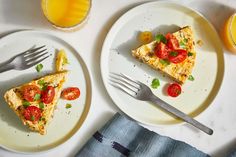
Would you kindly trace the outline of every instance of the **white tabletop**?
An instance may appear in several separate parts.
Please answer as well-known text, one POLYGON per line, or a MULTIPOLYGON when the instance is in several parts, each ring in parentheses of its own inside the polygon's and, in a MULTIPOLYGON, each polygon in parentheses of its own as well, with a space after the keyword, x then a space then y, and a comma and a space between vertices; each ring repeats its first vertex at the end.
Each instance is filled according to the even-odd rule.
MULTIPOLYGON (((72 156, 79 150, 92 135, 95 131, 102 127, 119 109, 115 105, 107 94, 101 78, 100 67, 100 57, 102 45, 107 33, 115 21, 123 14, 130 9, 148 0, 93 0, 92 8, 89 20, 85 27, 77 32, 69 33, 61 32, 53 28, 44 18, 40 9, 40 0, 0 0, 0 37, 15 30, 32 28, 33 29, 48 31, 66 40, 78 50, 85 61, 91 73, 93 91, 92 104, 88 116, 80 130, 69 140, 62 145, 50 151, 34 155, 36 157, 50 157, 55 156, 59 157, 72 156)), ((236 98, 235 94, 236 84, 236 69, 234 69, 236 62, 236 57, 225 50, 224 56, 225 58, 225 74, 222 86, 216 98, 207 110, 196 119, 200 121, 214 129, 214 134, 210 136, 188 125, 176 125, 165 127, 156 127, 144 126, 160 134, 184 141, 213 156, 218 157, 224 157, 232 148, 236 147, 236 98)), ((202 0, 173 0, 174 2, 186 5, 199 11, 208 18, 219 32, 225 18, 229 16, 236 7, 236 0, 216 0, 212 1, 202 0)), ((17 154, 0 148, 0 157, 11 157, 34 156, 32 155, 17 154)))

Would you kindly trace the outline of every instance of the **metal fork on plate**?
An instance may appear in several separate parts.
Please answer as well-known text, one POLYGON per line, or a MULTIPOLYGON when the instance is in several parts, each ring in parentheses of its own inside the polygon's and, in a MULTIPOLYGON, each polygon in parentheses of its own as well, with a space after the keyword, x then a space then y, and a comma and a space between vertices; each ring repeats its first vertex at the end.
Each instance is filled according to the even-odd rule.
POLYGON ((3 72, 7 71, 12 69, 21 70, 27 69, 41 62, 50 56, 46 50, 45 45, 36 48, 27 50, 13 57, 7 61, 1 64, 0 67, 0 73, 3 72))
POLYGON ((206 133, 210 135, 214 134, 213 133, 213 130, 204 125, 172 106, 162 100, 153 94, 150 88, 146 85, 139 81, 134 80, 124 74, 119 74, 112 73, 110 76, 111 85, 112 85, 120 89, 134 98, 140 100, 144 101, 148 101, 152 102, 160 108, 168 112, 190 124, 201 130, 206 133))

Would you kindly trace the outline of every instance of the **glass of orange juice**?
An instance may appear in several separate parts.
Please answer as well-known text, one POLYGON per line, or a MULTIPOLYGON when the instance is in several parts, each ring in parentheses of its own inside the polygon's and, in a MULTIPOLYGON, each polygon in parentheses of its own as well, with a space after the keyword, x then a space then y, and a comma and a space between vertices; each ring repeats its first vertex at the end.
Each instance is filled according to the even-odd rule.
POLYGON ((91 5, 91 1, 93 0, 42 0, 41 3, 42 9, 45 16, 52 25, 57 28, 66 31, 72 31, 77 30, 83 26, 86 22, 90 11, 91 5))
POLYGON ((234 13, 225 23, 222 33, 223 40, 227 49, 231 52, 235 53, 236 55, 236 13, 234 13))

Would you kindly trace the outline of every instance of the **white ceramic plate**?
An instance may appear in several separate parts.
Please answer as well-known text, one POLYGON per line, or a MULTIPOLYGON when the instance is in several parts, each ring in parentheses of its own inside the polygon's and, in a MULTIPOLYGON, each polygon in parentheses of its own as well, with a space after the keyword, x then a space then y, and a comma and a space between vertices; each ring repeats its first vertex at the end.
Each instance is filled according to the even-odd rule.
POLYGON ((27 153, 45 151, 55 147, 63 143, 75 134, 84 122, 90 107, 91 97, 91 85, 89 73, 84 62, 77 51, 66 42, 59 38, 44 32, 36 31, 21 31, 8 35, 0 40, 0 64, 13 56, 30 48, 35 45, 36 46, 46 45, 47 49, 53 55, 42 63, 44 67, 42 71, 38 74, 34 67, 23 71, 12 70, 4 73, 0 73, 0 145, 4 148, 14 151, 27 153), (64 49, 68 56, 69 64, 67 68, 70 71, 66 82, 63 87, 75 86, 80 88, 81 92, 79 99, 72 101, 59 100, 57 107, 54 113, 54 116, 47 129, 47 135, 42 135, 30 131, 27 127, 23 125, 19 118, 15 114, 8 106, 3 97, 5 91, 12 87, 20 85, 33 79, 54 71, 55 61, 55 55, 56 49, 64 49), (72 108, 68 109, 65 108, 66 103, 72 103, 72 108))
POLYGON ((142 123, 153 125, 172 124, 181 122, 158 108, 151 103, 137 100, 131 97, 120 90, 115 88, 109 84, 109 73, 123 73, 146 84, 150 87, 151 83, 154 78, 159 78, 161 86, 156 90, 152 90, 158 97, 187 114, 193 117, 197 116, 209 106, 215 97, 220 87, 223 78, 224 68, 224 62, 223 53, 220 40, 215 30, 209 22, 205 18, 195 11, 184 6, 168 2, 162 2, 151 2, 135 7, 126 13, 113 25, 106 38, 103 46, 101 58, 101 69, 103 81, 108 92, 108 93, 116 105, 125 113, 132 118, 142 123), (198 40, 202 40, 204 45, 200 47, 196 43, 196 50, 197 54, 196 63, 192 73, 195 79, 194 81, 187 81, 182 87, 183 93, 175 99, 166 95, 166 88, 167 84, 173 82, 166 77, 163 77, 160 73, 141 63, 131 56, 131 50, 140 46, 137 36, 140 31, 152 31, 154 35, 158 32, 165 33, 170 32, 174 32, 178 26, 183 27, 188 25, 192 27, 195 37, 195 42, 198 40))

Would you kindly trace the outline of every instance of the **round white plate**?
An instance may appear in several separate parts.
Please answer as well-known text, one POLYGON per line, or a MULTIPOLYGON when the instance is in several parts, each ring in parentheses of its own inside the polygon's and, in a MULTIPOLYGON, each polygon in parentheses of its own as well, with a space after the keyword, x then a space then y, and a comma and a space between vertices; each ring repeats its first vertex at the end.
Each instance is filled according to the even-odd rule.
POLYGON ((44 32, 27 30, 29 31, 21 31, 6 36, 0 39, 0 64, 13 56, 34 46, 38 46, 45 45, 52 56, 42 62, 43 66, 43 70, 39 73, 35 70, 35 67, 22 71, 12 70, 4 73, 0 73, 0 145, 4 148, 14 151, 27 153, 45 151, 55 147, 63 143, 76 133, 83 123, 89 111, 91 100, 91 84, 88 70, 84 62, 77 51, 71 46, 68 43, 57 37, 44 32), (79 98, 73 101, 59 100, 53 118, 47 128, 47 135, 41 135, 35 132, 31 132, 26 126, 24 126, 20 120, 10 108, 4 100, 3 96, 5 91, 11 88, 22 84, 32 80, 33 79, 55 71, 54 69, 55 63, 55 55, 56 49, 64 49, 67 55, 70 64, 66 67, 69 71, 68 79, 64 85, 64 88, 72 86, 80 87, 81 93, 79 98), (68 109, 65 108, 66 103, 72 103, 72 108, 68 109))
POLYGON ((184 6, 168 2, 162 2, 151 2, 135 7, 126 13, 113 25, 106 38, 103 46, 101 58, 101 70, 103 81, 108 92, 108 93, 116 105, 125 113, 132 118, 142 123, 151 125, 172 124, 181 122, 169 114, 164 112, 151 103, 137 100, 131 97, 125 93, 109 84, 109 73, 123 73, 130 76, 132 78, 140 81, 151 87, 151 83, 154 78, 159 78, 161 86, 158 89, 152 90, 156 96, 187 114, 193 117, 197 116, 209 106, 215 97, 220 87, 223 78, 224 68, 224 62, 223 53, 220 40, 213 26, 201 15, 195 11, 184 6), (196 80, 192 81, 187 81, 182 87, 183 93, 175 99, 166 95, 166 86, 173 81, 161 75, 160 72, 154 70, 148 66, 141 63, 131 55, 131 50, 140 46, 137 36, 140 31, 152 31, 154 35, 158 32, 164 33, 176 31, 178 26, 183 27, 188 25, 192 27, 195 38, 195 42, 202 39, 203 43, 201 47, 196 44, 195 49, 197 53, 196 62, 192 74, 196 80))

